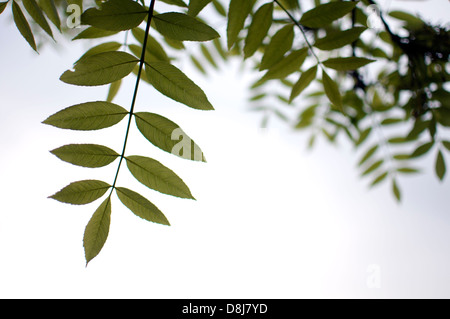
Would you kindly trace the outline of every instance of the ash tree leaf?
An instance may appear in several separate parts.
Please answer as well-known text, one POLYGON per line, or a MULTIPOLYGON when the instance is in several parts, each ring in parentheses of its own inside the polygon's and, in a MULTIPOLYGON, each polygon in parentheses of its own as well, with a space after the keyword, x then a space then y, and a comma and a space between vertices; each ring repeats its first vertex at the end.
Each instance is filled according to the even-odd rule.
POLYGON ((186 8, 188 7, 184 1, 180 0, 161 0, 161 1, 166 3, 170 5, 173 5, 181 7, 186 8))
POLYGON ((401 198, 401 193, 396 180, 394 178, 392 181, 392 191, 394 195, 398 202, 400 202, 401 198))
POLYGON ((211 0, 190 0, 189 3, 188 10, 188 14, 192 16, 196 16, 211 2, 213 1, 211 0))
POLYGON ((126 188, 118 187, 116 189, 116 193, 121 202, 137 216, 146 220, 152 222, 164 225, 170 226, 169 222, 162 212, 153 204, 148 200, 139 194, 126 188))
POLYGON ((162 193, 182 198, 196 199, 192 195, 189 189, 180 177, 177 176, 174 172, 157 161, 150 158, 139 156, 128 156, 126 159, 128 168, 134 177, 140 182, 146 186, 162 193))
POLYGON ((326 59, 328 60, 322 62, 326 67, 331 68, 335 70, 341 71, 354 70, 364 66, 370 63, 375 62, 375 60, 365 58, 357 57, 342 57, 338 58, 334 58, 326 59))
POLYGON ((76 63, 77 63, 83 59, 88 57, 91 56, 101 53, 113 51, 116 51, 123 45, 117 42, 106 42, 108 43, 103 43, 93 47, 87 51, 78 59, 76 63))
POLYGON ((169 12, 167 13, 160 14, 153 16, 153 17, 156 28, 162 35, 175 40, 184 41, 208 41, 219 37, 220 36, 214 29, 207 25, 188 15, 175 12, 169 12))
POLYGON ((56 26, 59 31, 61 31, 61 23, 57 9, 54 0, 39 0, 39 5, 52 23, 56 26))
POLYGON ((437 154, 435 165, 435 171, 438 178, 442 181, 444 178, 446 171, 446 166, 444 158, 442 153, 440 149, 437 154))
POLYGON ((85 229, 83 241, 84 250, 85 250, 86 265, 94 258, 97 256, 103 247, 108 237, 111 219, 111 199, 109 196, 97 209, 92 216, 85 229))
POLYGON ((361 175, 362 176, 368 175, 369 174, 377 169, 382 165, 384 161, 383 160, 379 160, 372 163, 366 170, 365 169, 361 175))
POLYGON ((449 151, 450 151, 450 141, 442 141, 442 145, 449 151))
MULTIPOLYGON (((149 61, 158 60, 169 62, 171 61, 164 49, 158 41, 152 36, 148 35, 147 37, 146 52, 146 57, 149 56, 149 61)), ((145 36, 145 31, 140 28, 135 28, 131 30, 133 35, 139 43, 143 45, 144 40, 145 36)), ((139 48, 139 52, 142 52, 142 46, 138 46, 139 48)), ((139 56, 141 55, 136 55, 139 56)))
POLYGON ((299 96, 304 89, 306 89, 315 78, 317 73, 317 66, 318 65, 314 66, 302 73, 298 81, 293 86, 289 100, 290 104, 297 96, 299 96))
POLYGON ((182 158, 206 162, 200 147, 191 139, 184 132, 177 124, 162 116, 157 114, 145 112, 139 112, 134 114, 135 116, 136 124, 139 130, 148 141, 159 148, 182 158), (183 154, 174 151, 181 142, 183 149, 183 154), (181 135, 183 139, 182 142, 178 141, 178 136, 174 136, 174 133, 181 135), (196 155, 200 153, 200 157, 196 155))
POLYGON ((129 112, 122 107, 112 103, 100 101, 95 102, 87 102, 69 107, 58 112, 46 119, 43 123, 64 129, 79 130, 85 131, 103 129, 114 125, 121 121, 129 112))
POLYGON ((149 12, 142 6, 133 0, 108 0, 108 1, 101 3, 101 9, 91 8, 85 11, 81 16, 81 23, 93 26, 100 29, 111 31, 122 31, 134 28, 140 25, 149 12))
POLYGON ((4 11, 8 3, 8 1, 4 2, 0 2, 0 14, 4 11))
POLYGON ((273 15, 273 11, 274 7, 273 2, 271 2, 261 6, 255 13, 253 17, 245 40, 244 53, 244 59, 252 56, 257 50, 261 45, 269 30, 272 23, 273 15))
POLYGON ((342 104, 342 98, 337 85, 335 81, 333 81, 325 71, 326 70, 322 70, 322 79, 325 93, 332 104, 338 108, 340 110, 342 110, 343 105, 342 104))
POLYGON ((137 58, 127 53, 119 51, 115 52, 105 52, 84 58, 74 65, 74 71, 68 70, 61 75, 60 80, 66 83, 81 86, 95 86, 107 84, 114 82, 123 78, 133 71, 134 68, 139 61, 137 58))
POLYGON ((433 140, 432 142, 428 142, 421 145, 415 149, 409 157, 412 158, 416 158, 421 156, 425 154, 433 147, 434 143, 433 140))
POLYGON ((21 34, 31 47, 37 52, 37 49, 33 34, 29 25, 19 5, 13 0, 12 5, 12 9, 14 22, 17 28, 21 34))
POLYGON ((157 90, 164 95, 176 101, 184 104, 195 109, 206 110, 213 110, 214 108, 208 100, 203 90, 199 87, 182 72, 177 68, 169 63, 161 61, 155 61, 150 64, 146 64, 146 73, 148 80, 154 87, 157 90))
POLYGON ((84 180, 82 181, 74 182, 65 187, 58 192, 48 198, 51 198, 61 202, 66 203, 77 205, 82 205, 90 203, 98 199, 104 195, 111 186, 103 181, 93 180, 84 180))
POLYGON ((267 72, 263 77, 262 80, 278 79, 282 79, 295 72, 299 70, 306 58, 308 53, 307 47, 302 49, 293 51, 279 62, 270 68, 267 72))
POLYGON ((50 152, 63 161, 79 166, 92 168, 96 168, 106 166, 113 162, 119 155, 113 150, 107 147, 101 145, 91 144, 69 144, 53 150, 50 152))
POLYGON ((397 169, 397 172, 406 174, 410 174, 419 173, 420 171, 419 169, 410 167, 401 167, 397 169))
POLYGON ((377 144, 367 150, 362 157, 358 163, 358 167, 359 166, 363 165, 366 161, 372 157, 378 149, 379 145, 377 144))
POLYGON ((71 40, 86 39, 93 39, 111 36, 116 34, 120 31, 112 31, 104 30, 93 27, 89 27, 81 32, 71 40))
POLYGON ((266 48, 260 66, 260 70, 268 69, 280 61, 283 57, 286 52, 291 49, 293 43, 294 35, 294 26, 291 24, 289 24, 277 31, 266 48))
POLYGON ((106 100, 108 102, 112 102, 116 96, 121 86, 122 80, 118 80, 110 84, 110 89, 109 87, 108 94, 106 100))
POLYGON ((369 186, 369 187, 373 187, 377 185, 383 181, 384 180, 385 180, 388 175, 388 172, 384 172, 379 175, 373 180, 369 186))
POLYGON ((244 0, 246 1, 238 0, 231 0, 229 6, 228 14, 227 33, 227 44, 229 50, 235 44, 238 38, 240 31, 243 29, 246 19, 252 10, 255 0, 244 0))
POLYGON ((334 21, 342 17, 353 10, 358 2, 342 1, 337 1, 319 5, 308 11, 303 14, 299 23, 310 28, 320 28, 328 25, 334 21))
POLYGON ((22 2, 25 8, 30 15, 33 19, 49 36, 53 38, 53 35, 50 27, 41 9, 35 0, 23 0, 22 2))
POLYGON ((342 31, 337 31, 328 33, 324 38, 321 38, 315 41, 314 46, 321 50, 332 50, 340 48, 352 43, 361 37, 359 36, 368 28, 364 27, 354 27, 354 28, 342 31))

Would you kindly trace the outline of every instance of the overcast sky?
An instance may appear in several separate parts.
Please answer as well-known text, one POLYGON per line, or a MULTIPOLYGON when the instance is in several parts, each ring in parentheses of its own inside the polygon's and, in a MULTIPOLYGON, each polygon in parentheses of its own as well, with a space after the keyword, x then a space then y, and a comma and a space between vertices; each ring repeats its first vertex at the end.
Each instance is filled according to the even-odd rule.
MULTIPOLYGON (((388 184, 369 191, 356 170, 357 154, 343 142, 337 149, 320 140, 313 152, 305 151, 305 138, 283 126, 272 126, 264 132, 259 128, 259 117, 245 111, 247 77, 240 74, 235 66, 227 66, 207 79, 197 74, 186 64, 183 68, 205 91, 217 111, 211 112, 196 111, 169 100, 145 85, 141 87, 136 109, 159 113, 178 123, 204 150, 208 163, 193 163, 171 156, 152 146, 133 127, 127 153, 154 157, 178 173, 190 188, 197 201, 178 199, 149 190, 133 180, 123 167, 118 184, 135 190, 146 196, 165 213, 173 226, 167 227, 146 222, 133 215, 114 196, 112 204, 112 222, 108 239, 101 253, 86 268, 82 243, 84 228, 100 201, 84 206, 70 206, 46 198, 74 180, 99 179, 112 183, 117 161, 105 168, 91 169, 76 167, 59 160, 47 151, 69 143, 99 143, 120 152, 126 121, 112 128, 91 133, 65 131, 41 124, 44 119, 63 108, 79 103, 105 99, 107 88, 73 87, 57 80, 87 48, 81 43, 63 44, 59 51, 47 46, 36 56, 2 13, 0 17, 0 144, 1 148, 0 165, 0 298, 259 298, 350 297, 450 297, 450 245, 449 178, 440 184, 432 173, 434 154, 423 159, 424 174, 400 179, 404 201, 398 205, 392 198, 388 184)), ((447 0, 422 1, 390 1, 390 7, 415 6, 420 12, 440 21, 448 20, 449 4, 447 0)), ((115 102, 129 109, 134 82, 131 76, 115 102)), ((449 153, 444 156, 450 164, 449 153)))

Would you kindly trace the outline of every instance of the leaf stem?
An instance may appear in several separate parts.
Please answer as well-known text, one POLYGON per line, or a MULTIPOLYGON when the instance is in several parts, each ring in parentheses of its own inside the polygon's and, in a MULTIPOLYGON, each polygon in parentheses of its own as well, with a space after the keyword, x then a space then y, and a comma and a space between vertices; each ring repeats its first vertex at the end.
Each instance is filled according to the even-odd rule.
POLYGON ((126 132, 123 147, 115 177, 112 186, 111 191, 111 195, 115 188, 121 166, 124 158, 131 124, 133 113, 134 115, 134 109, 140 82, 142 70, 145 62, 145 58, 146 50, 147 40, 149 33, 154 10, 154 7, 156 0, 151 0, 150 6, 149 8, 146 28, 145 33, 139 65, 134 92, 131 104, 126 132))

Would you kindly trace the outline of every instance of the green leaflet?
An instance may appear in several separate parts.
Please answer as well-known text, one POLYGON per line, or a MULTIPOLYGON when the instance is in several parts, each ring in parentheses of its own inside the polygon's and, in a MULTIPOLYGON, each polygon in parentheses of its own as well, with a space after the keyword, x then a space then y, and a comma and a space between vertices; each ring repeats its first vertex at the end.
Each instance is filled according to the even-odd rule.
POLYGON ((51 22, 57 27, 60 32, 61 30, 61 22, 59 16, 54 0, 39 0, 39 5, 45 13, 51 22))
POLYGON ((202 90, 182 72, 174 66, 169 63, 160 61, 149 64, 146 63, 146 73, 149 81, 158 91, 172 99, 193 108, 203 110, 213 110, 213 107, 202 90))
POLYGON ((161 0, 161 1, 171 5, 173 5, 185 8, 189 7, 184 2, 183 0, 161 0))
POLYGON ((118 80, 118 81, 111 83, 110 86, 106 100, 108 102, 112 102, 116 96, 121 86, 122 80, 118 80))
POLYGON ((409 27, 414 28, 419 28, 423 26, 424 22, 419 18, 415 16, 405 12, 401 11, 391 11, 388 15, 396 19, 403 21, 407 23, 409 27))
POLYGON ((116 193, 122 203, 136 215, 148 221, 164 225, 170 226, 169 222, 162 212, 153 204, 145 198, 139 194, 126 188, 118 187, 116 189, 116 193))
POLYGON ((72 106, 62 110, 52 115, 42 123, 50 125, 60 128, 75 130, 96 130, 106 128, 114 125, 121 121, 129 112, 122 107, 112 103, 100 101, 88 102, 72 106))
POLYGON ((86 39, 92 39, 105 37, 114 35, 118 33, 120 31, 112 31, 104 30, 93 27, 89 27, 81 32, 71 40, 86 39))
POLYGON ((14 21, 17 28, 21 34, 32 48, 37 52, 37 48, 35 42, 33 34, 29 25, 19 5, 13 0, 12 5, 12 9, 14 21))
POLYGON ((377 143, 376 145, 375 145, 366 151, 360 160, 358 164, 358 166, 360 166, 366 162, 366 161, 372 157, 372 156, 377 150, 379 146, 377 143))
POLYGON ((7 1, 5 2, 0 2, 0 14, 4 11, 8 3, 7 1))
POLYGON ((59 80, 69 84, 84 86, 95 86, 107 84, 114 82, 128 75, 139 61, 136 57, 124 52, 119 51, 117 52, 105 52, 90 56, 79 61, 74 66, 74 71, 69 70, 63 73, 59 80))
POLYGON ((134 114, 135 116, 136 124, 139 130, 150 143, 165 151, 173 154, 182 158, 193 160, 206 162, 202 152, 199 146, 185 134, 179 126, 170 120, 160 115, 146 112, 139 112, 134 114), (182 137, 182 141, 178 141, 179 137, 182 137), (180 149, 183 152, 176 152, 180 149))
POLYGON ((398 202, 400 202, 401 198, 401 193, 397 183, 395 179, 393 179, 392 182, 392 190, 394 195, 398 202))
POLYGON ((122 31, 134 28, 140 25, 147 15, 148 11, 138 3, 132 0, 108 0, 107 2, 103 2, 100 9, 95 8, 91 8, 85 11, 81 16, 81 22, 84 24, 90 25, 100 29, 112 31, 122 31))
POLYGON ((329 77, 327 73, 323 69, 322 74, 322 79, 325 93, 332 104, 336 106, 339 110, 342 110, 342 98, 339 91, 337 84, 329 77))
POLYGON ((190 16, 185 14, 174 12, 169 12, 153 16, 154 22, 157 30, 163 35, 172 39, 182 41, 208 41, 219 37, 219 34, 214 29, 190 16))
POLYGON ((146 186, 162 193, 182 198, 196 199, 192 195, 189 189, 180 177, 179 177, 172 171, 154 159, 140 156, 128 156, 126 159, 128 168, 134 177, 140 182, 146 186))
POLYGON ((373 163, 365 170, 363 172, 361 175, 362 176, 364 176, 374 171, 380 167, 383 163, 384 162, 383 160, 379 160, 373 163))
POLYGON ((101 145, 91 144, 72 144, 66 145, 51 151, 51 153, 59 158, 64 161, 75 165, 92 168, 102 167, 108 165, 114 161, 119 155, 113 150, 107 147, 101 145))
POLYGON ((344 46, 352 43, 357 40, 362 33, 368 28, 365 27, 355 27, 348 30, 342 31, 338 31, 327 33, 327 35, 323 38, 318 39, 313 45, 321 50, 332 50, 340 48, 344 46))
POLYGON ((342 1, 337 2, 332 2, 324 4, 319 5, 308 11, 303 14, 300 20, 300 24, 310 28, 318 28, 326 26, 336 20, 342 17, 348 13, 353 10, 358 2, 342 1))
POLYGON ((269 44, 266 48, 260 66, 260 70, 264 70, 271 67, 283 59, 284 54, 291 49, 293 43, 294 35, 294 27, 291 23, 278 30, 276 34, 272 38, 269 44))
MULTIPOLYGON (((156 39, 149 35, 148 35, 147 39, 146 50, 146 57, 149 56, 149 61, 156 60, 154 59, 163 61, 170 62, 170 60, 167 54, 164 49, 159 43, 156 39)), ((144 40, 145 36, 145 31, 140 28, 132 28, 132 33, 136 40, 143 45, 144 40)), ((139 52, 142 52, 142 46, 138 46, 139 48, 139 52)), ((136 55, 140 57, 140 54, 136 55)), ((129 45, 131 50, 131 45, 129 45)))
POLYGON ((61 190, 55 194, 49 197, 56 200, 61 202, 66 203, 77 205, 82 205, 90 203, 102 197, 111 186, 104 182, 96 180, 84 180, 82 181, 74 182, 65 187, 61 190))
POLYGON ((277 79, 281 79, 286 77, 292 73, 298 71, 305 60, 307 56, 308 52, 307 47, 302 49, 298 50, 292 52, 281 60, 281 61, 277 63, 269 69, 267 73, 263 76, 263 80, 277 79))
POLYGON ((101 53, 113 51, 117 51, 121 46, 121 44, 117 42, 106 42, 108 43, 103 43, 96 46, 90 49, 84 53, 76 63, 85 58, 101 53))
POLYGON ((97 256, 103 247, 106 241, 108 236, 111 218, 111 199, 109 196, 98 208, 94 213, 87 225, 85 231, 83 241, 84 250, 85 250, 86 265, 94 258, 97 256))
POLYGON ((324 66, 340 71, 354 70, 361 67, 373 62, 375 62, 375 60, 365 58, 357 57, 341 57, 337 58, 333 58, 327 59, 328 60, 322 62, 324 66))
POLYGON ((244 59, 245 59, 253 55, 261 45, 269 30, 272 23, 273 10, 274 8, 273 1, 260 7, 255 13, 252 19, 252 21, 248 30, 247 36, 245 40, 244 53, 244 59))
POLYGON ((434 143, 433 141, 429 142, 428 142, 421 145, 416 148, 409 157, 410 158, 416 158, 421 156, 425 154, 433 147, 434 143))
POLYGON ((314 66, 302 73, 299 79, 294 85, 292 89, 290 97, 289 102, 291 102, 298 96, 299 96, 304 89, 309 86, 310 83, 315 79, 317 71, 317 66, 314 66))
POLYGON ((384 172, 379 175, 371 182, 370 187, 373 187, 381 182, 388 176, 388 172, 384 172))
POLYGON ((442 153, 440 149, 437 154, 435 165, 435 171, 438 178, 442 181, 445 175, 446 171, 446 167, 444 158, 442 153))
POLYGON ((45 17, 44 16, 42 11, 35 0, 23 0, 22 2, 25 8, 30 15, 33 19, 47 34, 53 38, 53 35, 50 27, 45 17))
POLYGON ((238 38, 240 32, 243 28, 246 19, 252 10, 255 0, 231 0, 229 6, 228 14, 227 35, 227 44, 229 50, 234 45, 238 38))
POLYGON ((189 5, 188 14, 192 16, 197 16, 205 6, 209 4, 212 0, 190 0, 189 3, 189 5))

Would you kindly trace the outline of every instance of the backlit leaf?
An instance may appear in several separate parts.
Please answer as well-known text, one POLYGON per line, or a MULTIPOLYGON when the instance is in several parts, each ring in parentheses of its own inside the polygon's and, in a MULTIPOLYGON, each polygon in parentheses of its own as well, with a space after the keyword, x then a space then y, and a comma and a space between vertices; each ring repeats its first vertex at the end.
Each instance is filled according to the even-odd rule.
POLYGON ((197 16, 205 6, 209 4, 212 0, 190 0, 189 3, 189 5, 188 14, 192 16, 197 16))
POLYGON ((383 163, 384 162, 383 160, 379 160, 373 163, 365 170, 363 172, 361 175, 362 176, 364 176, 374 171, 380 167, 383 163))
POLYGON ((53 35, 50 27, 45 17, 44 16, 42 11, 35 0, 22 0, 22 2, 25 8, 30 15, 37 24, 49 35, 53 38, 53 35))
POLYGON ((78 62, 84 58, 95 55, 101 53, 113 51, 116 51, 123 45, 117 42, 106 42, 108 43, 103 43, 91 48, 83 54, 77 62, 78 62))
POLYGON ((101 145, 91 144, 69 144, 53 150, 50 152, 62 160, 69 163, 80 166, 93 168, 106 166, 114 161, 119 155, 113 150, 107 147, 101 145))
POLYGON ((83 240, 83 244, 85 252, 86 264, 88 264, 91 260, 97 256, 103 247, 106 241, 108 236, 111 218, 111 199, 109 196, 98 208, 94 213, 87 225, 85 231, 83 240))
POLYGON ((87 9, 81 16, 81 20, 82 24, 90 25, 100 29, 112 31, 122 31, 131 29, 140 25, 147 15, 146 9, 136 2, 132 0, 109 0, 105 2, 101 2, 101 9, 93 8, 87 9))
POLYGON ((13 19, 17 28, 21 34, 32 48, 37 52, 36 44, 34 38, 33 34, 29 25, 20 7, 16 2, 17 1, 13 1, 12 4, 13 19))
POLYGON ((118 80, 110 84, 110 88, 109 88, 107 97, 106 101, 108 102, 112 102, 116 96, 121 86, 122 80, 118 80))
POLYGON ((290 97, 289 102, 292 102, 296 97, 300 95, 303 90, 307 88, 314 79, 315 79, 317 71, 317 66, 314 66, 302 73, 299 79, 294 85, 292 89, 290 97))
POLYGON ((63 73, 59 80, 69 84, 84 86, 97 86, 111 83, 121 79, 131 73, 133 69, 139 60, 135 57, 125 52, 117 51, 119 52, 105 52, 84 58, 74 65, 74 71, 69 70, 63 73))
POLYGON ((416 148, 410 156, 410 158, 416 158, 421 156, 425 154, 433 147, 434 143, 433 140, 432 142, 428 142, 423 144, 416 148))
POLYGON ((202 89, 199 87, 182 72, 174 66, 169 63, 161 61, 146 64, 146 73, 149 81, 158 91, 172 99, 193 108, 203 110, 213 110, 213 106, 211 105, 202 89))
POLYGON ((140 156, 128 156, 126 158, 128 167, 133 176, 140 182, 150 188, 160 192, 166 194, 182 198, 187 198, 194 199, 189 189, 180 177, 179 177, 172 171, 154 159, 140 156))
POLYGON ((388 176, 388 172, 385 172, 379 175, 371 182, 370 187, 372 187, 378 184, 384 180, 388 176))
POLYGON ((376 145, 375 145, 366 151, 360 160, 358 164, 358 166, 360 166, 366 162, 366 161, 372 157, 372 156, 377 150, 379 146, 378 144, 376 145))
POLYGON ((318 39, 313 45, 321 50, 332 50, 340 48, 344 46, 352 43, 358 39, 362 32, 363 32, 368 28, 362 27, 355 27, 349 30, 329 32, 324 38, 318 39))
POLYGON ((394 195, 398 202, 399 201, 401 200, 401 193, 397 183, 395 179, 393 179, 392 182, 392 191, 394 195))
POLYGON ((175 40, 184 41, 208 41, 219 37, 219 35, 214 29, 207 25, 188 15, 175 12, 170 12, 168 13, 158 14, 153 17, 155 25, 158 31, 165 36, 175 40))
MULTIPOLYGON (((170 60, 167 54, 161 44, 152 36, 148 35, 147 37, 146 50, 146 60, 151 61, 155 60, 159 60, 163 61, 170 62, 170 60)), ((143 46, 143 44, 145 37, 145 31, 140 28, 135 28, 131 30, 133 35, 143 46)), ((142 50, 142 46, 139 46, 139 52, 143 51, 142 50)), ((140 54, 136 55, 140 57, 140 54)))
POLYGON ((256 0, 231 0, 229 6, 228 14, 227 35, 227 44, 229 50, 234 45, 238 38, 240 31, 243 29, 245 21, 247 17, 250 13, 256 0))
POLYGON ((318 28, 326 26, 336 20, 342 17, 353 10, 358 2, 342 1, 337 1, 319 5, 308 11, 303 14, 299 23, 310 28, 318 28))
POLYGON ((182 158, 205 162, 206 161, 199 146, 184 133, 179 126, 170 120, 160 115, 146 112, 135 113, 137 127, 147 140, 159 148, 182 158), (182 155, 178 151, 179 147, 182 151, 182 155), (181 137, 182 141, 179 141, 179 137, 181 137))
POLYGON ((111 36, 116 34, 120 31, 112 31, 104 30, 93 27, 89 27, 81 32, 71 40, 86 39, 93 39, 111 36))
POLYGON ((276 33, 272 38, 269 44, 266 48, 260 66, 260 70, 268 69, 280 61, 281 61, 284 55, 287 51, 291 49, 293 43, 294 35, 294 27, 292 24, 288 24, 276 32, 276 33))
POLYGON ((268 71, 263 77, 264 80, 275 79, 280 79, 284 78, 293 73, 299 70, 306 58, 308 53, 307 47, 302 49, 298 50, 292 52, 281 60, 281 61, 272 66, 268 71))
POLYGON ((148 200, 139 194, 126 188, 118 187, 116 189, 116 193, 122 203, 136 215, 139 217, 151 222, 170 226, 169 222, 162 212, 153 204, 148 200))
POLYGON ((444 158, 442 153, 440 149, 437 154, 435 165, 435 171, 438 178, 442 181, 445 175, 446 171, 446 166, 444 158))
POLYGON ((248 30, 247 36, 245 40, 244 53, 244 58, 247 58, 251 56, 255 53, 262 43, 267 34, 272 23, 273 7, 274 9, 273 1, 260 7, 253 16, 252 21, 248 30))
POLYGON ((58 112, 46 119, 43 123, 54 126, 59 128, 75 130, 96 130, 106 128, 114 125, 121 121, 129 112, 120 106, 108 102, 98 101, 96 102, 87 102, 69 107, 58 112))
POLYGON ((325 93, 332 104, 336 106, 339 110, 342 110, 342 98, 337 85, 328 75, 325 71, 324 69, 322 72, 322 79, 325 93))
POLYGON ((54 195, 49 197, 61 202, 66 203, 77 205, 82 205, 90 203, 102 197, 111 186, 104 182, 96 180, 84 180, 82 181, 74 182, 65 187, 54 195))
POLYGON ((61 30, 61 23, 57 9, 54 0, 39 0, 39 5, 41 8, 45 13, 51 22, 57 27, 60 32, 61 30))
POLYGON ((331 58, 327 60, 322 62, 326 67, 334 69, 339 71, 354 70, 366 65, 375 61, 370 59, 358 57, 341 57, 337 58, 331 58))

